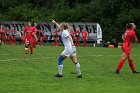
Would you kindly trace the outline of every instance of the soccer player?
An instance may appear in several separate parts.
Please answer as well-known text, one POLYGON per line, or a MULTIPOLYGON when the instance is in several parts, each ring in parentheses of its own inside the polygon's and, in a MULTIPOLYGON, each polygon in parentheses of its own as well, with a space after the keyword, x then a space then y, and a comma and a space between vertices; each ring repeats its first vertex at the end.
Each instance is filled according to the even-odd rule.
POLYGON ((70 57, 72 61, 76 66, 78 76, 76 77, 81 78, 82 78, 80 67, 80 65, 77 59, 76 53, 76 49, 73 43, 73 42, 72 38, 69 32, 71 28, 67 23, 63 23, 59 24, 53 20, 52 19, 53 24, 54 22, 62 32, 61 36, 63 43, 65 47, 64 51, 63 51, 58 59, 58 71, 59 73, 54 76, 59 77, 63 77, 62 71, 63 67, 63 60, 67 58, 68 57, 70 57))
POLYGON ((10 31, 8 27, 6 29, 6 43, 9 44, 10 44, 10 31))
POLYGON ((54 34, 54 43, 55 41, 54 45, 57 46, 58 46, 59 37, 57 29, 55 29, 54 34))
POLYGON ((12 33, 12 45, 15 45, 16 43, 16 35, 17 31, 16 31, 15 27, 14 27, 11 33, 12 33))
POLYGON ((85 29, 82 33, 83 43, 84 48, 86 46, 87 46, 88 33, 85 29))
POLYGON ((40 36, 40 40, 39 44, 42 45, 44 45, 44 30, 42 28, 40 31, 39 29, 40 36))
POLYGON ((35 24, 34 22, 33 27, 35 29, 35 33, 33 37, 34 38, 33 47, 37 47, 35 46, 38 45, 38 38, 37 34, 38 30, 38 26, 36 22, 35 24))
POLYGON ((73 31, 71 33, 72 38, 75 44, 76 38, 76 33, 77 32, 73 31))
POLYGON ((127 25, 126 23, 126 28, 127 28, 126 32, 122 35, 122 38, 124 42, 122 46, 122 57, 119 63, 117 68, 116 69, 115 73, 118 74, 119 74, 122 67, 126 60, 127 58, 129 62, 129 65, 133 73, 139 73, 139 71, 136 71, 135 66, 134 68, 133 60, 131 54, 132 41, 134 38, 135 42, 138 42, 138 39, 137 39, 135 31, 134 31, 136 27, 134 23, 128 23, 127 25))
POLYGON ((0 46, 3 42, 3 34, 4 34, 3 30, 3 26, 1 24, 0 29, 0 46))
POLYGON ((32 36, 36 36, 35 33, 36 29, 35 28, 31 26, 31 22, 29 22, 28 21, 27 26, 25 29, 25 53, 28 54, 28 48, 30 45, 30 54, 33 54, 33 49, 34 37, 32 36))
POLYGON ((80 29, 78 28, 76 28, 76 45, 79 46, 80 46, 80 29))
POLYGON ((24 44, 25 42, 25 34, 24 30, 25 32, 25 27, 22 27, 21 32, 20 30, 21 36, 21 43, 24 44))

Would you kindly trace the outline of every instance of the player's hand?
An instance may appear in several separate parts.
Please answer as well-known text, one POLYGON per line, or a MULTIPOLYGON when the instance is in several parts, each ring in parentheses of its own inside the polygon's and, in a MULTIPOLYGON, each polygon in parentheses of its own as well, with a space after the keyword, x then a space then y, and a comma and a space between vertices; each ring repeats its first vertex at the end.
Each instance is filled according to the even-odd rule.
POLYGON ((73 48, 75 48, 75 45, 72 45, 73 48))
POLYGON ((56 23, 54 19, 51 20, 53 21, 51 22, 56 23))

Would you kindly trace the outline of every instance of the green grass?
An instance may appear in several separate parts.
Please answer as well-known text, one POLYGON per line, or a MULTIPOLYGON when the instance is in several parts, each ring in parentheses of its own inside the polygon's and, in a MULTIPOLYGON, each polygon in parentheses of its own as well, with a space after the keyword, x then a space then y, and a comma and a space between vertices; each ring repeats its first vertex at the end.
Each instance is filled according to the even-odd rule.
MULTIPOLYGON (((64 67, 63 71, 64 77, 62 78, 57 78, 53 75, 57 73, 57 59, 62 51, 63 51, 63 47, 45 46, 41 46, 36 48, 33 55, 25 55, 24 52, 24 46, 11 46, 5 45, 7 46, 2 46, 0 50, 0 93, 139 93, 140 91, 140 74, 132 74, 127 61, 122 69, 120 75, 115 75, 114 72, 117 65, 121 57, 121 50, 120 48, 108 49, 110 48, 105 48, 83 47, 77 47, 78 53, 78 59, 81 65, 82 75, 83 73, 83 78, 81 79, 76 78, 76 74, 71 74, 71 72, 75 73, 76 71, 75 67, 70 60, 70 59, 65 60, 63 63, 64 63, 64 67)), ((138 44, 133 46, 132 52, 135 64, 135 67, 140 70, 140 48, 139 50, 140 45, 138 44)))

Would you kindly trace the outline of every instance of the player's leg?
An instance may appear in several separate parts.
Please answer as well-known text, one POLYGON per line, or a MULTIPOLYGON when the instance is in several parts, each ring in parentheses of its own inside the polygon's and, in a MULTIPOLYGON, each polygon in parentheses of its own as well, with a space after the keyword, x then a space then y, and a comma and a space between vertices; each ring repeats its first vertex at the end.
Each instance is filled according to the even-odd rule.
POLYGON ((14 36, 14 46, 16 43, 16 36, 14 36))
POLYGON ((63 72, 62 74, 63 68, 63 60, 67 58, 66 56, 61 54, 59 58, 58 59, 58 74, 54 75, 57 77, 63 77, 63 72))
POLYGON ((136 71, 134 66, 133 59, 131 55, 132 54, 129 54, 128 59, 129 65, 133 73, 139 73, 139 71, 136 71))
POLYGON ((83 45, 85 48, 86 44, 86 41, 84 37, 83 41, 83 45))
POLYGON ((42 45, 44 45, 44 35, 42 38, 42 45))
POLYGON ((30 40, 30 54, 33 54, 33 47, 34 45, 33 44, 34 42, 30 40))
POLYGON ((82 78, 80 67, 80 64, 77 59, 76 52, 74 52, 70 57, 72 61, 76 66, 76 68, 78 76, 76 77, 81 78, 82 78))
POLYGON ((25 53, 28 54, 28 53, 29 41, 26 40, 25 43, 25 53))
POLYGON ((78 37, 78 46, 80 46, 80 37, 78 37))
POLYGON ((12 46, 14 43, 14 37, 12 35, 12 46))
POLYGON ((119 72, 123 66, 125 62, 125 61, 128 57, 129 54, 125 53, 126 52, 122 52, 122 57, 116 69, 115 73, 119 74, 119 72))

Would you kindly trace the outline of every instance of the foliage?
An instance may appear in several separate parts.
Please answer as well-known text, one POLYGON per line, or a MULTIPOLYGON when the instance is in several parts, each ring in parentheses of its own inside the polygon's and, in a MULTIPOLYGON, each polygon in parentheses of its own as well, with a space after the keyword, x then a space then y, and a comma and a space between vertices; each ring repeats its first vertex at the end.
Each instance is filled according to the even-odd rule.
POLYGON ((57 20, 58 21, 67 21, 72 22, 70 21, 87 22, 98 22, 101 26, 103 30, 103 36, 108 33, 110 38, 115 38, 117 37, 119 41, 120 36, 118 36, 115 34, 113 33, 123 33, 125 29, 125 24, 129 22, 135 22, 138 28, 140 28, 140 8, 139 3, 140 5, 140 0, 108 0, 110 1, 106 0, 0 0, 0 15, 1 21, 12 21, 16 20, 25 21, 35 21, 50 22, 52 18, 57 20))

